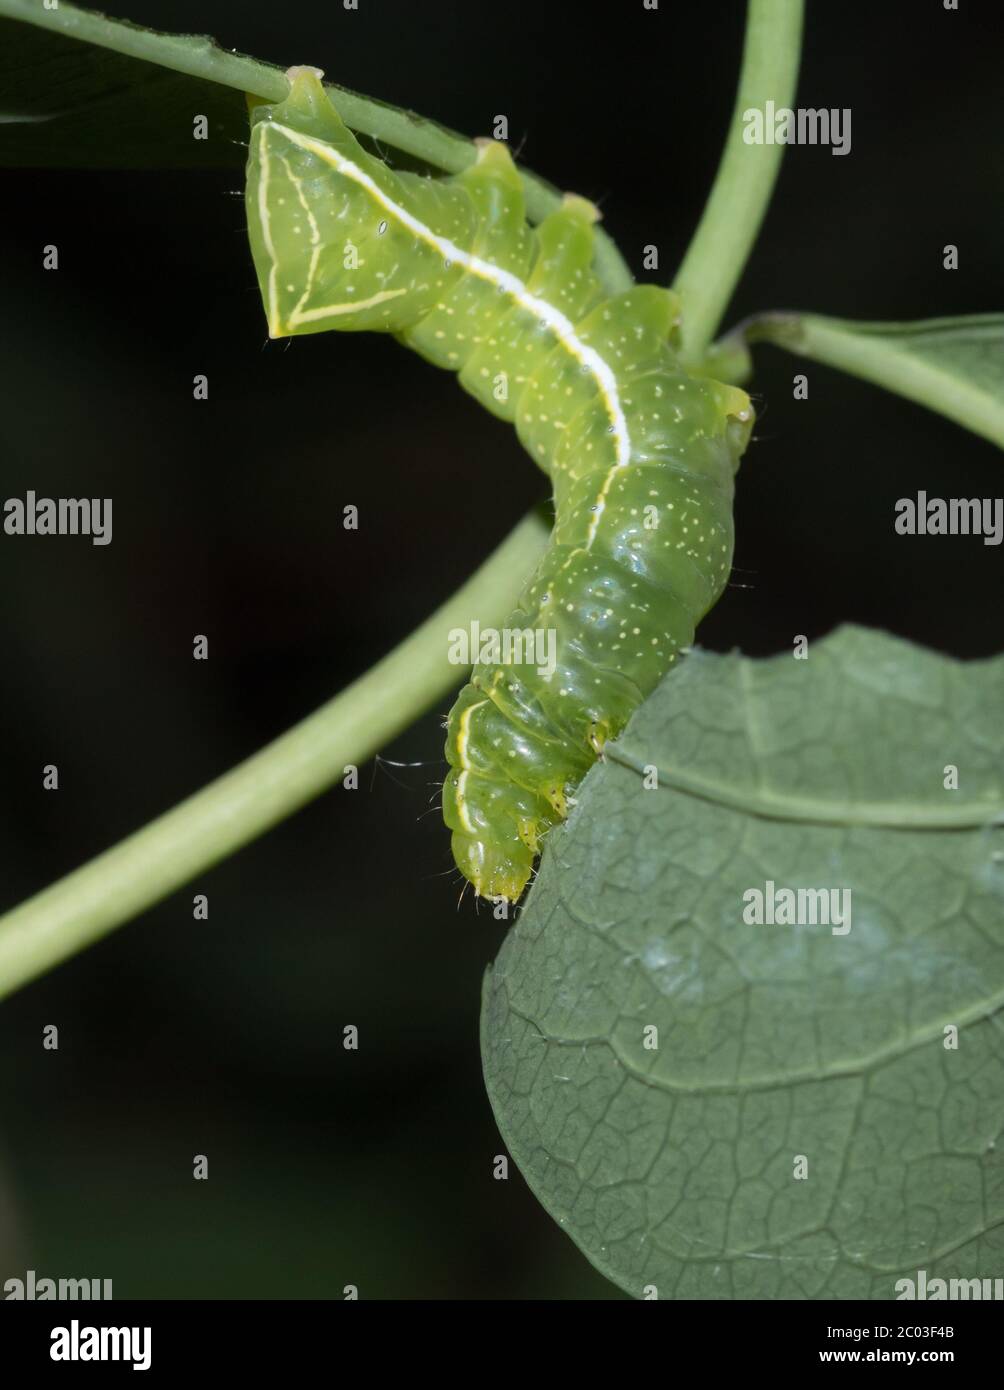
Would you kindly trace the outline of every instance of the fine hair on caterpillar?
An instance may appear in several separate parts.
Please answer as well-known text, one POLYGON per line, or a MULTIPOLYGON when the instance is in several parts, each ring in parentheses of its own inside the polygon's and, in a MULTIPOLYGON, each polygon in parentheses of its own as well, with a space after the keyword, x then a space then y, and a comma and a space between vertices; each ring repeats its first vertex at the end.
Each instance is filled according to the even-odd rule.
POLYGON ((478 141, 475 163, 457 175, 436 179, 392 170, 364 149, 339 118, 313 68, 290 69, 291 91, 283 103, 253 107, 246 194, 250 240, 271 338, 335 330, 386 332, 448 371, 493 414, 515 425, 519 439, 552 483, 555 517, 550 544, 504 625, 509 630, 554 630, 556 660, 542 671, 534 661, 478 661, 448 718, 443 810, 458 867, 480 896, 513 901, 523 893, 547 831, 566 817, 574 788, 693 639, 697 623, 723 592, 731 568, 733 480, 753 424, 753 408, 744 390, 687 373, 678 356, 679 302, 671 291, 649 284, 608 296, 592 270, 596 206, 573 194, 533 229, 527 224, 520 177, 503 143, 478 141))

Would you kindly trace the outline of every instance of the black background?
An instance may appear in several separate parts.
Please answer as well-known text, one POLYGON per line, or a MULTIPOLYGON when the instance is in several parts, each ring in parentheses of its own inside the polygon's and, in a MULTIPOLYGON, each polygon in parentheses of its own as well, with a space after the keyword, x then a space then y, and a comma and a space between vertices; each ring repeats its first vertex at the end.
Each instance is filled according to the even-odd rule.
MULTIPOLYGON (((0 536, 0 910, 45 886, 260 747, 367 668, 458 586, 544 490, 513 435, 436 370, 379 337, 328 334, 267 345, 235 173, 5 172, 7 215, 0 228, 3 496, 113 496, 114 542, 0 536), (192 661, 192 634, 209 634, 211 660, 192 661), (43 764, 60 766, 60 792, 42 792, 43 764), (43 244, 60 246, 59 273, 41 270, 43 244), (192 401, 192 377, 209 375, 210 400, 192 401), (340 526, 347 502, 361 508, 359 532, 340 526)), ((359 793, 334 792, 139 920, 3 1004, 0 1014, 0 1273, 110 1278, 122 1297, 338 1297, 349 1282, 368 1297, 617 1297, 538 1207, 519 1176, 492 1181, 499 1140, 482 1086, 476 1041, 480 978, 502 929, 460 895, 435 801, 447 700, 386 752, 419 768, 364 771, 359 793), (193 892, 209 894, 210 921, 192 921, 193 892), (42 1026, 59 1024, 60 1051, 42 1051, 42 1026), (192 1181, 193 1154, 209 1155, 210 1181, 192 1181), (341 1048, 346 1023, 361 1029, 359 1052, 341 1048)), ((644 245, 657 244, 667 282, 701 211, 732 102, 743 28, 741 4, 556 3, 363 0, 355 13, 330 0, 274 6, 206 0, 108 1, 115 14, 166 29, 210 31, 225 45, 272 61, 321 65, 330 79, 478 135, 502 112, 528 167, 597 201, 637 275, 644 245)), ((789 149, 769 216, 727 322, 764 308, 805 308, 849 318, 897 320, 1000 309, 1004 134, 995 3, 810 1, 799 105, 852 108, 852 153, 789 149), (959 245, 960 269, 942 269, 944 244, 959 245)), ((705 646, 767 655, 850 620, 884 628, 964 658, 1000 649, 1001 551, 972 538, 900 538, 892 530, 897 497, 1000 495, 1000 452, 931 413, 836 373, 760 347, 754 384, 760 421, 739 477, 734 583, 699 633, 705 646), (792 375, 805 370, 810 399, 792 400, 792 375)))

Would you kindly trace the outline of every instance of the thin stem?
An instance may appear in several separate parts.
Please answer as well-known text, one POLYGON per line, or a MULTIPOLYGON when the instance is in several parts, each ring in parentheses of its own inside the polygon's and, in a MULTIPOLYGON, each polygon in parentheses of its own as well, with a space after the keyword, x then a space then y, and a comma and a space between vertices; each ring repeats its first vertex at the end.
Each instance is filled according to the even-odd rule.
POLYGON ((737 325, 715 348, 723 360, 739 362, 749 343, 767 342, 857 376, 937 412, 1004 449, 1004 401, 1001 388, 1004 372, 990 365, 1004 362, 1004 315, 995 313, 902 323, 854 322, 795 312, 772 312, 755 316, 737 325))
MULTIPOLYGON (((163 33, 87 11, 62 1, 55 10, 44 9, 39 0, 0 0, 0 16, 20 20, 65 36, 276 103, 288 95, 289 85, 282 68, 220 48, 212 38, 163 33)), ((325 84, 339 113, 351 129, 374 138, 446 172, 457 173, 474 162, 477 150, 470 139, 423 117, 354 92, 331 82, 325 84)), ((614 241, 598 227, 595 244, 595 269, 608 292, 614 293, 630 287, 634 280, 614 241)), ((562 203, 561 194, 534 173, 521 169, 527 211, 531 221, 538 222, 562 203)))
POLYGON ((514 606, 519 588, 543 552, 548 527, 532 512, 458 591, 399 646, 351 686, 270 745, 130 837, 0 918, 0 999, 151 906, 307 803, 344 776, 346 764, 360 764, 461 682, 464 672, 448 661, 448 630, 467 626, 475 616, 487 625, 497 623, 514 606))
POLYGON ((719 168, 702 216, 673 285, 682 298, 683 353, 689 360, 697 360, 715 333, 745 265, 766 212, 780 166, 784 145, 771 143, 747 144, 744 140, 744 112, 756 107, 763 113, 768 100, 777 109, 790 106, 795 96, 800 56, 804 0, 749 0, 745 41, 737 95, 719 168))

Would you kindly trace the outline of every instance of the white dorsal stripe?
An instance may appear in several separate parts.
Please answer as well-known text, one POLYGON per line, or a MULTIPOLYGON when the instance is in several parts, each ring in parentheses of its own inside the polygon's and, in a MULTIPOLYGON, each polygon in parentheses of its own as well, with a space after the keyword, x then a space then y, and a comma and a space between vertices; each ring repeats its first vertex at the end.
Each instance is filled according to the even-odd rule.
MULTIPOLYGON (((267 160, 264 149, 266 128, 280 133, 294 144, 314 155, 363 188, 391 217, 441 254, 445 260, 462 265, 471 273, 497 286, 548 328, 565 349, 587 368, 595 380, 611 425, 616 461, 599 494, 590 524, 587 546, 591 545, 612 479, 612 472, 629 464, 631 452, 629 430, 620 400, 615 373, 602 356, 577 335, 574 324, 559 310, 543 299, 530 293, 525 283, 511 273, 459 247, 447 238, 437 234, 388 196, 370 175, 327 143, 303 134, 277 122, 261 127, 262 166, 267 178, 267 160)), ((259 211, 263 221, 267 249, 274 254, 267 228, 267 210, 263 207, 264 197, 259 188, 259 211)), ((301 309, 298 318, 306 316, 301 309)))

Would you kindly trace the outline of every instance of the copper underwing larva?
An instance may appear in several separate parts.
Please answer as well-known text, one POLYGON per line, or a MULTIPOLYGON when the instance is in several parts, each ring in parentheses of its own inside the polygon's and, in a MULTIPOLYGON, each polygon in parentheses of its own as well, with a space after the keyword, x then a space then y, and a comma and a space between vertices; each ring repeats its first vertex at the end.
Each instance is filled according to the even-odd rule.
POLYGON ((449 715, 443 807, 457 865, 480 895, 513 901, 523 893, 546 832, 567 814, 569 799, 586 771, 693 639, 696 624, 721 595, 731 567, 733 481, 754 420, 746 392, 687 372, 678 357, 679 302, 671 291, 648 284, 608 297, 592 269, 595 207, 572 194, 536 228, 527 225, 520 178, 503 143, 478 141, 476 162, 457 176, 434 178, 394 171, 364 150, 336 113, 314 69, 290 69, 291 90, 285 101, 253 109, 246 193, 250 242, 272 337, 339 329, 390 332, 433 363, 458 374, 461 384, 496 415, 514 424, 521 441, 552 482, 556 518, 550 543, 506 627, 552 633, 557 657, 553 672, 541 674, 536 659, 478 663, 449 715))

